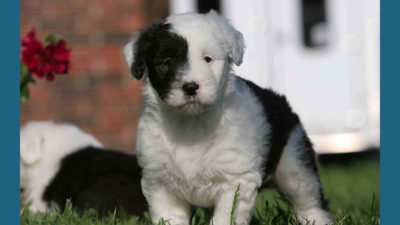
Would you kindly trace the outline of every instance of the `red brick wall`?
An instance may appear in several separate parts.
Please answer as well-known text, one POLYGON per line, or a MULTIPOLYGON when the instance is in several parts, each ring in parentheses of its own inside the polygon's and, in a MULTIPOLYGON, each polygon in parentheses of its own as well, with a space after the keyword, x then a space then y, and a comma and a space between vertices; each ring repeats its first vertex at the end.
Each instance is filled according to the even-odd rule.
POLYGON ((31 96, 28 102, 21 104, 21 125, 31 120, 49 120, 73 123, 95 136, 107 147, 133 152, 136 135, 136 127, 142 101, 140 90, 141 83, 130 78, 129 71, 126 67, 121 51, 132 32, 145 26, 148 22, 158 18, 164 18, 167 14, 168 2, 164 0, 147 1, 143 0, 95 0, 91 1, 77 0, 21 0, 21 39, 29 31, 31 27, 35 27, 40 41, 48 34, 58 34, 62 35, 71 49, 71 69, 67 75, 58 75, 52 83, 39 79, 36 85, 30 85, 31 96))

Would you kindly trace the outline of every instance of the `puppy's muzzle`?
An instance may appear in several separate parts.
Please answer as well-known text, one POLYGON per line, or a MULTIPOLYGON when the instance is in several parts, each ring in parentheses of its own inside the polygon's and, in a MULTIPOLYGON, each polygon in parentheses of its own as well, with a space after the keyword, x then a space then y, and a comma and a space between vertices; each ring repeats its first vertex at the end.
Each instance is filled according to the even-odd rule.
POLYGON ((182 88, 185 94, 189 96, 194 96, 198 93, 196 92, 199 88, 199 86, 196 82, 192 81, 193 82, 187 82, 183 84, 182 88))

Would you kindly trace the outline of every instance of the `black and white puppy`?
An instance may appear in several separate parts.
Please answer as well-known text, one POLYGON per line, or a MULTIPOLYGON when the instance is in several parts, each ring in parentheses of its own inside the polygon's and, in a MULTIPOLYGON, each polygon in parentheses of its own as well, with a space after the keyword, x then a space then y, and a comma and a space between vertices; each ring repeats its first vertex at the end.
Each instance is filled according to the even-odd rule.
POLYGON ((207 14, 189 13, 169 16, 164 22, 155 24, 135 34, 132 41, 124 47, 125 58, 135 79, 140 79, 146 74, 143 90, 144 102, 138 127, 137 148, 139 164, 143 168, 142 189, 150 207, 150 212, 153 222, 157 223, 161 217, 171 220, 171 224, 188 225, 190 217, 190 206, 214 207, 213 223, 217 225, 228 225, 235 191, 240 183, 240 193, 235 215, 238 224, 247 225, 251 218, 258 190, 268 179, 273 179, 281 192, 287 194, 291 199, 298 218, 305 224, 308 219, 318 225, 331 223, 330 215, 327 211, 315 160, 315 153, 299 118, 292 110, 285 98, 268 89, 263 89, 252 83, 233 74, 231 68, 232 64, 241 65, 245 46, 242 34, 231 26, 227 21, 212 10, 207 14))
POLYGON ((23 204, 31 202, 30 211, 44 211, 54 207, 64 211, 66 200, 70 199, 74 209, 81 213, 90 208, 96 209, 101 217, 117 210, 118 215, 121 209, 128 215, 141 215, 148 208, 140 186, 141 169, 137 164, 136 157, 119 152, 103 149, 101 144, 92 136, 69 124, 57 124, 50 122, 30 122, 20 129, 20 153, 21 187, 23 191, 21 197, 23 204))

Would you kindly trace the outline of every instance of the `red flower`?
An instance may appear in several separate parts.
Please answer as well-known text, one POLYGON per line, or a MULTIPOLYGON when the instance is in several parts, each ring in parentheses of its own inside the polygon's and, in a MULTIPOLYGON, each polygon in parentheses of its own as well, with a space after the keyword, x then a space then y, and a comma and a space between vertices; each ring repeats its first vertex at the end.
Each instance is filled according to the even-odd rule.
POLYGON ((40 41, 36 40, 35 31, 33 28, 23 40, 21 44, 25 48, 22 52, 22 62, 29 68, 29 73, 34 74, 36 77, 41 78, 46 77, 50 81, 54 80, 56 74, 64 74, 68 72, 69 65, 70 49, 66 47, 66 43, 63 39, 56 42, 52 41, 46 46, 44 48, 40 41))
POLYGON ((26 46, 31 45, 29 44, 36 41, 35 36, 36 32, 34 28, 32 28, 30 32, 28 34, 23 40, 22 42, 22 46, 26 46))

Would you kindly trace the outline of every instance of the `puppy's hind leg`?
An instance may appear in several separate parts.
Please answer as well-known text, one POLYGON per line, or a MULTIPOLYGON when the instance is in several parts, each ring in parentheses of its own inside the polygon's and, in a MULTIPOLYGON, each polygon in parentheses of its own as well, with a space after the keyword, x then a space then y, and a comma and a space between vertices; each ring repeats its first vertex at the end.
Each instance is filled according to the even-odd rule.
POLYGON ((314 150, 313 149, 311 143, 301 125, 298 125, 292 132, 284 149, 279 163, 276 169, 274 176, 277 185, 281 192, 287 195, 291 201, 298 219, 300 220, 302 224, 307 224, 308 220, 312 224, 319 225, 332 224, 327 208, 326 200, 324 199, 321 182, 317 171, 317 167, 314 150))

